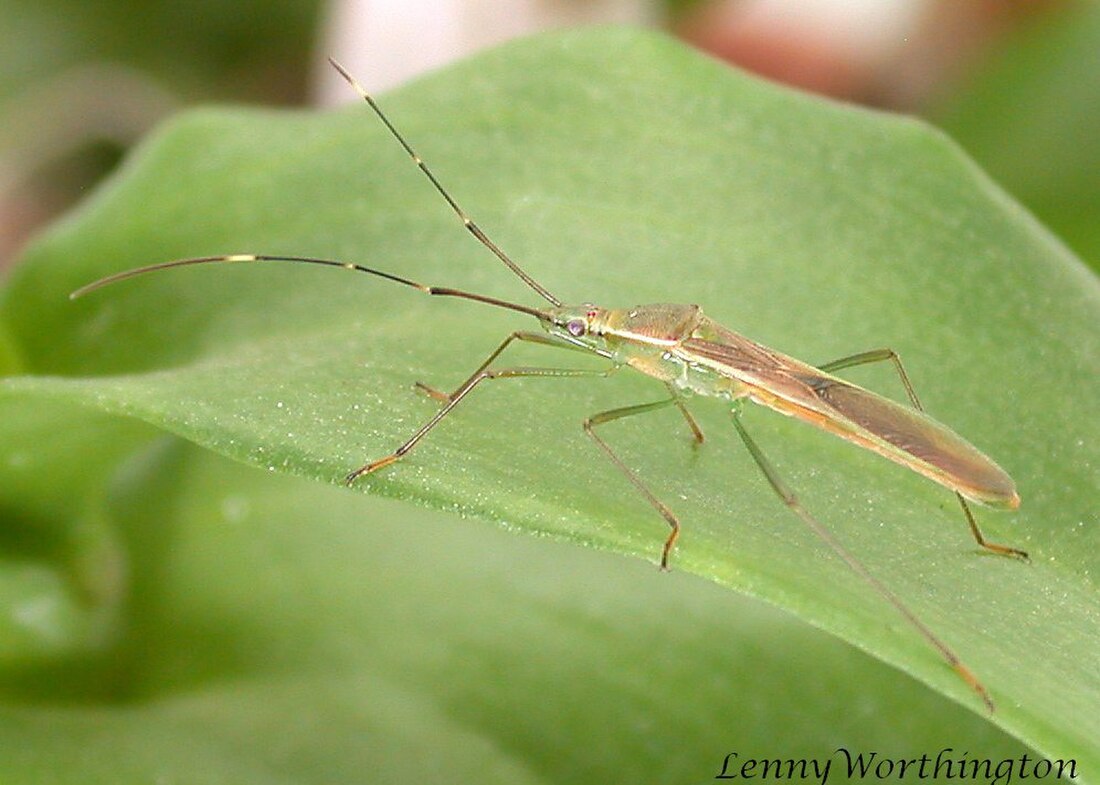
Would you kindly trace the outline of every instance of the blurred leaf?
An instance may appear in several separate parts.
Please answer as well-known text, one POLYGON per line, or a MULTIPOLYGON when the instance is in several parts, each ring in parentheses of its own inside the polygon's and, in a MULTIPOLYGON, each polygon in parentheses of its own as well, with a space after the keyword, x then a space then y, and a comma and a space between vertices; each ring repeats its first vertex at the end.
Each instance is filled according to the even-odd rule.
POLYGON ((1096 131, 1100 122, 1100 4, 1079 0, 1048 14, 1040 14, 1039 22, 1027 26, 997 45, 968 86, 945 101, 932 115, 975 159, 1087 260, 1096 270, 1100 270, 1100 135, 1096 131))
MULTIPOLYGON (((1014 472, 1025 503, 1018 515, 982 515, 988 536, 1030 549, 1033 565, 979 556, 949 495, 920 478, 793 421, 754 411, 746 423, 806 504, 963 655, 1000 702, 992 721, 1045 754, 1100 763, 1100 687, 1088 655, 1100 645, 1095 623, 1097 420, 1079 415, 1098 404, 1100 288, 1072 257, 938 133, 919 123, 833 105, 748 79, 653 35, 605 30, 520 41, 387 97, 389 113, 482 226, 552 292, 616 306, 667 300, 702 303, 718 321, 811 362, 888 344, 902 354, 927 406, 1014 472)), ((438 301, 370 278, 287 266, 206 268, 162 273, 69 304, 64 293, 102 274, 168 258, 241 251, 308 254, 359 261, 422 280, 528 301, 536 300, 463 231, 383 129, 362 109, 323 116, 246 112, 191 113, 150 142, 112 185, 34 248, 4 294, 3 314, 29 375, 6 381, 5 396, 53 407, 72 403, 132 416, 253 465, 336 482, 348 470, 395 448, 436 410, 409 388, 416 378, 444 388, 458 383, 522 319, 472 303, 438 301)), ((363 482, 360 489, 653 561, 664 536, 663 524, 582 435, 579 421, 596 410, 658 398, 662 389, 623 373, 607 381, 531 380, 485 385, 401 464, 363 482)), ((654 594, 679 594, 689 572, 783 606, 979 711, 976 700, 937 655, 783 509, 733 436, 720 403, 700 400, 693 407, 710 439, 695 451, 675 411, 608 427, 606 437, 685 521, 673 577, 651 576, 654 594)), ((197 597, 185 613, 156 597, 132 619, 153 629, 134 650, 122 682, 146 701, 170 692, 215 713, 228 697, 195 692, 213 681, 256 689, 228 725, 249 727, 268 693, 254 678, 258 664, 284 662, 247 635, 206 657, 186 642, 254 625, 279 629, 285 602, 258 592, 256 606, 219 617, 197 597), (170 629, 185 617, 192 628, 177 642, 170 629)), ((596 729, 628 747, 603 773, 693 735, 668 717, 677 695, 627 687, 653 704, 648 730, 630 713, 603 714, 602 689, 579 690, 524 726, 532 736, 515 755, 525 767, 572 783, 605 748, 590 741, 596 729)), ((801 680, 818 678, 813 659, 748 677, 771 696, 752 712, 709 686, 686 695, 682 711, 736 748, 756 730, 825 757, 841 742, 801 680), (789 730, 778 693, 807 708, 811 722, 789 730), (753 727, 718 723, 735 703, 753 727)), ((174 558, 157 527, 176 514, 225 530, 208 507, 219 497, 181 470, 164 477, 165 490, 133 493, 121 502, 136 576, 174 558)), ((345 552, 327 503, 359 505, 356 495, 287 481, 286 498, 270 489, 273 516, 287 509, 296 536, 345 552)), ((281 552, 308 579, 345 583, 314 598, 309 633, 290 647, 333 634, 324 604, 367 587, 372 571, 353 560, 299 565, 296 544, 281 552)), ((685 618, 672 610, 622 627, 639 656, 605 661, 597 683, 617 682, 622 661, 645 671, 638 684, 666 684, 669 661, 646 661, 645 652, 685 618)), ((993 756, 941 701, 915 702, 902 690, 872 716, 913 723, 922 741, 944 728, 958 729, 955 744, 993 756)), ((525 643, 500 635, 525 653, 466 671, 463 686, 486 694, 501 689, 500 662, 545 661, 548 635, 525 643)), ((731 673, 724 638, 695 637, 682 653, 694 679, 731 673)), ((595 583, 636 580, 642 565, 531 542, 521 547, 600 567, 595 583)), ((299 688, 340 713, 361 711, 385 682, 350 691, 332 681, 299 688)), ((574 677, 574 630, 565 629, 552 661, 557 669, 523 699, 541 702, 574 677)), ((396 597, 388 579, 424 580, 437 563, 386 562, 384 593, 352 614, 368 617, 396 597)), ((252 584, 218 551, 195 582, 213 594, 252 584)), ((450 621, 433 618, 421 657, 457 658, 450 621)), ((437 682, 408 677, 430 700, 401 704, 412 729, 433 721, 437 682)), ((535 365, 586 361, 523 346, 507 362, 535 365)), ((443 580, 470 612, 512 588, 495 586, 483 595, 443 580)), ((551 614, 575 587, 549 567, 554 587, 538 600, 551 614)), ((900 392, 888 368, 857 370, 860 382, 900 392)), ((458 563, 477 576, 492 555, 479 545, 458 563)), ((734 624, 729 598, 710 590, 714 619, 734 624)), ((250 482, 218 465, 207 473, 246 494, 250 482)), ((853 685, 828 684, 847 716, 862 668, 853 685)), ((383 543, 389 528, 348 512, 383 543)), ((489 537, 475 523, 454 524, 463 538, 489 537)), ((493 630, 527 617, 523 611, 490 623, 493 630)), ((396 638, 394 658, 418 651, 396 638)), ((709 758, 693 778, 718 772, 709 758)), ((863 724, 852 738, 876 738, 863 724)))
POLYGON ((0 99, 65 70, 87 63, 113 63, 134 67, 186 93, 185 86, 203 95, 255 95, 257 90, 270 96, 272 84, 277 88, 275 95, 301 95, 306 56, 315 33, 319 4, 316 0, 244 0, 231 4, 215 2, 176 3, 154 0, 85 3, 78 0, 0 0, 0 99))

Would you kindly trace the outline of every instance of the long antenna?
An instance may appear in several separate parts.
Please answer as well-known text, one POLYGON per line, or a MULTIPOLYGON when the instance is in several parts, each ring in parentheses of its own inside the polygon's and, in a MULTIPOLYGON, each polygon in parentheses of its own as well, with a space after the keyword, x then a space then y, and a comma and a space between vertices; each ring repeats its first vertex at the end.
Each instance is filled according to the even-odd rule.
POLYGON ((370 107, 447 203, 462 222, 465 228, 483 245, 501 260, 509 269, 542 297, 555 306, 562 306, 561 302, 528 274, 488 237, 471 219, 441 184, 429 168, 390 121, 369 93, 338 63, 330 57, 329 62, 370 107))
POLYGON ((372 275, 411 287, 430 295, 441 296, 451 296, 471 300, 524 313, 545 321, 551 318, 546 311, 484 295, 452 288, 426 285, 389 273, 353 263, 312 257, 241 254, 191 258, 158 263, 117 273, 92 282, 72 292, 69 299, 76 299, 88 293, 113 283, 151 272, 177 267, 202 264, 269 262, 306 263, 336 267, 372 275))

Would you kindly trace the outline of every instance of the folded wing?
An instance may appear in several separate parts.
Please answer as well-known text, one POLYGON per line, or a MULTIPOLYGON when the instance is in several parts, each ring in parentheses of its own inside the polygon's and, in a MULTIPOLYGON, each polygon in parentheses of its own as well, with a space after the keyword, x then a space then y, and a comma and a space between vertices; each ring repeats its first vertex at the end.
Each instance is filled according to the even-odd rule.
POLYGON ((1003 469, 952 430, 916 409, 910 408, 729 332, 716 341, 694 338, 683 341, 681 348, 714 369, 743 383, 751 400, 807 422, 875 452, 924 475, 974 501, 1012 509, 1020 503, 1013 481, 1003 469))

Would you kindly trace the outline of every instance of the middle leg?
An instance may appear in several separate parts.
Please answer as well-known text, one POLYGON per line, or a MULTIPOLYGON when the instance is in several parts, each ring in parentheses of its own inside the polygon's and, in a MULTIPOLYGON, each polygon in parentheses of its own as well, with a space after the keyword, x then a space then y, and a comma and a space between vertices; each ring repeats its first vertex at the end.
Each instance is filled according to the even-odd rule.
POLYGON ((650 504, 666 521, 671 529, 662 549, 659 568, 667 571, 671 551, 679 535, 680 525, 678 518, 648 487, 628 465, 621 459, 604 439, 596 433, 595 428, 609 422, 631 416, 659 410, 672 405, 676 406, 686 418, 694 433, 698 442, 702 441, 702 434, 680 397, 674 394, 670 398, 657 401, 609 410, 592 415, 583 422, 583 430, 594 441, 613 463, 650 504))

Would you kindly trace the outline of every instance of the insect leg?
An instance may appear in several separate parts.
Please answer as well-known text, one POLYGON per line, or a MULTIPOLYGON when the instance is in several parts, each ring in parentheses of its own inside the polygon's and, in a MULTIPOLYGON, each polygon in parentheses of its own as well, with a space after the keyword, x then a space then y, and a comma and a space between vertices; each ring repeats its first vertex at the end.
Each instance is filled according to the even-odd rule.
MULTIPOLYGON (((569 349, 589 354, 588 350, 562 341, 546 334, 524 331, 515 331, 505 338, 501 343, 473 373, 470 378, 477 376, 482 372, 515 340, 541 344, 559 348, 569 349)), ((465 383, 448 394, 417 380, 415 387, 422 392, 440 401, 449 402, 456 396, 465 383)))
MULTIPOLYGON (((845 357, 819 366, 820 370, 830 372, 865 364, 886 361, 891 361, 913 407, 921 412, 925 411, 911 383, 898 354, 890 348, 882 348, 845 357)), ((1026 561, 1030 559, 1027 552, 1017 548, 987 541, 981 531, 969 504, 961 494, 955 492, 965 516, 972 535, 980 547, 1001 555, 1018 557, 1026 561)))
POLYGON ((667 383, 666 385, 675 401, 675 404, 685 419, 692 432, 694 443, 697 446, 703 443, 705 439, 704 435, 696 420, 687 408, 683 401, 671 383, 667 383))
POLYGON ((901 361, 900 356, 893 350, 889 348, 881 348, 844 357, 817 367, 827 373, 861 365, 890 360, 892 362, 899 377, 914 408, 920 411, 924 411, 901 361))
POLYGON ((741 422, 738 412, 733 411, 733 421, 739 435, 768 482, 782 501, 856 573, 868 583, 902 615, 943 657, 956 672, 978 695, 990 711, 994 710, 993 702, 984 686, 951 648, 945 643, 895 594, 877 578, 852 554, 814 517, 802 505, 748 433, 741 422))
POLYGON ((574 348, 563 342, 558 342, 536 333, 517 332, 510 335, 471 376, 450 395, 446 397, 446 403, 432 418, 391 454, 362 466, 346 476, 345 483, 350 485, 359 478, 392 464, 404 456, 461 401, 464 397, 480 383, 488 379, 532 377, 578 377, 607 376, 615 370, 617 365, 604 369, 570 369, 527 367, 490 370, 486 367, 515 339, 566 348, 574 348))
MULTIPOLYGON (((595 431, 595 427, 625 417, 657 410, 670 405, 677 405, 683 412, 687 411, 678 397, 674 396, 667 399, 600 412, 585 419, 583 426, 585 433, 592 438, 616 466, 664 519, 671 526, 671 531, 663 547, 660 562, 660 569, 667 570, 671 550, 679 534, 680 528, 679 520, 664 503, 659 500, 639 478, 595 431)), ((688 413, 689 422, 693 422, 688 413)))

